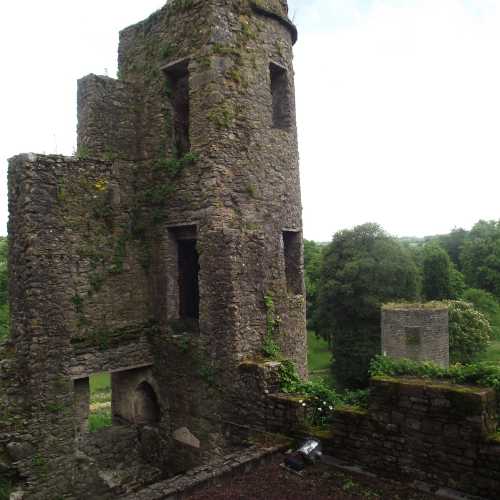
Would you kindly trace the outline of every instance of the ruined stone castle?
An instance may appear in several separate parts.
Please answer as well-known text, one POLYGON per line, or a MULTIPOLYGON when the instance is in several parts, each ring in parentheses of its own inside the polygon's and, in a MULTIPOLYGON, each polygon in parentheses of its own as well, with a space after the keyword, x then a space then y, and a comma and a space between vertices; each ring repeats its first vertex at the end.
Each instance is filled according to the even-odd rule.
MULTIPOLYGON (((366 407, 336 406, 330 422, 319 431, 311 427, 304 396, 279 392, 289 363, 269 360, 278 354, 292 360, 303 377, 307 377, 301 210, 292 57, 297 31, 288 18, 286 0, 169 0, 159 12, 120 33, 119 79, 90 75, 78 82, 78 149, 76 157, 24 154, 10 159, 9 173, 11 338, 0 346, 0 499, 11 489, 10 500, 165 500, 234 469, 244 470, 250 463, 283 449, 282 435, 300 437, 316 432, 326 453, 384 476, 392 476, 449 495, 451 488, 494 499, 500 490, 500 397, 493 388, 465 387, 439 381, 374 377, 366 407), (89 432, 90 378, 98 372, 111 375, 111 426, 89 432)), ((383 317, 388 350, 398 355, 428 355, 431 350, 446 365, 447 315, 439 309, 421 313, 400 308, 383 317)))
POLYGON ((3 347, 0 446, 4 466, 28 498, 113 498, 201 464, 234 449, 236 429, 245 429, 264 410, 246 405, 246 391, 258 386, 259 371, 273 368, 251 363, 260 357, 266 342, 277 347, 306 375, 305 309, 302 255, 302 229, 292 55, 298 32, 287 16, 286 0, 169 0, 161 10, 120 33, 118 79, 89 74, 78 82, 78 154, 74 157, 22 154, 9 160, 11 341, 3 347), (111 373, 113 427, 89 434, 89 376, 101 372, 111 373))

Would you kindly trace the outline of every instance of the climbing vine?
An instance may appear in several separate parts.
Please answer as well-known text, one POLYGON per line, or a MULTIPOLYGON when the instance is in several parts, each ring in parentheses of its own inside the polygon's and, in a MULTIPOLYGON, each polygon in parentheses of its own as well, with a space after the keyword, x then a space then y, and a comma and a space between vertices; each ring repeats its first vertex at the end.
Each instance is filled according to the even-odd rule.
POLYGON ((275 339, 276 336, 279 332, 281 321, 281 319, 276 310, 273 297, 270 293, 264 296, 264 302, 266 310, 266 332, 263 343, 262 350, 265 356, 272 359, 278 359, 280 356, 280 349, 275 339))

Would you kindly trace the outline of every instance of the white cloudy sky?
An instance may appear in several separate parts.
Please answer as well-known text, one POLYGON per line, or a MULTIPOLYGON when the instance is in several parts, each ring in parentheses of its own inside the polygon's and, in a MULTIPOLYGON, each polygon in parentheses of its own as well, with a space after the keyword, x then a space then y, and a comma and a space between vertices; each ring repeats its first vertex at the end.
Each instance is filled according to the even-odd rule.
MULTIPOLYGON (((454 226, 470 227, 477 219, 499 219, 498 194, 500 175, 500 0, 289 0, 290 15, 299 27, 299 40, 295 49, 295 63, 305 231, 306 238, 326 241, 336 230, 368 221, 378 222, 395 235, 425 235, 449 231, 454 226)), ((19 0, 0 3, 2 72, 0 86, 0 234, 6 234, 7 208, 6 183, 6 158, 23 151, 72 154, 76 140, 76 79, 90 72, 115 75, 118 30, 141 19, 164 4, 164 0, 19 0)))

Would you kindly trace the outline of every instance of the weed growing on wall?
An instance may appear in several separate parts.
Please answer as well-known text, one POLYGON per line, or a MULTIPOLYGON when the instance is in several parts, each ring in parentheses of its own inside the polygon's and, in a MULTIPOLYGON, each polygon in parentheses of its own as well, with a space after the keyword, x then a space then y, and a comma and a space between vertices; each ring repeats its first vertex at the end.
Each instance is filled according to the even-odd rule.
POLYGON ((386 356, 378 355, 372 361, 370 367, 370 376, 409 376, 433 379, 449 380, 450 382, 458 384, 470 384, 494 388, 500 395, 500 366, 492 363, 488 363, 484 362, 465 365, 459 364, 454 365, 447 369, 430 362, 419 362, 406 359, 393 359, 386 356))
POLYGON ((275 337, 279 332, 279 328, 281 323, 281 319, 277 313, 273 298, 271 294, 267 294, 264 298, 265 307, 266 309, 266 333, 263 344, 262 349, 264 356, 265 356, 271 359, 279 359, 281 355, 279 345, 275 342, 275 337))
POLYGON ((310 381, 304 382, 300 377, 293 362, 289 360, 282 360, 279 370, 280 384, 280 390, 286 393, 291 394, 303 395, 305 397, 299 401, 302 406, 307 409, 307 414, 310 425, 317 426, 323 426, 331 423, 335 408, 340 405, 348 405, 358 407, 366 407, 368 398, 368 390, 347 391, 342 394, 329 387, 322 381, 310 381))
POLYGON ((87 145, 80 145, 76 153, 76 157, 81 160, 85 160, 90 158, 91 156, 91 152, 87 145))

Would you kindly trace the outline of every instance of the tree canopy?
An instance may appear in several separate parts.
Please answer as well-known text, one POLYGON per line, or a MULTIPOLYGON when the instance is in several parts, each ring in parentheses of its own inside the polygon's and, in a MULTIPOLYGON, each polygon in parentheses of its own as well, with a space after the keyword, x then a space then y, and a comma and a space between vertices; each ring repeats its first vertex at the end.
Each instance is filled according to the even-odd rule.
POLYGON ((7 253, 8 247, 7 242, 7 238, 3 237, 0 237, 0 340, 8 335, 9 323, 8 298, 8 285, 7 262, 7 253))
POLYGON ((317 298, 317 292, 321 269, 321 261, 322 245, 313 241, 308 240, 304 240, 304 267, 305 283, 307 302, 307 313, 308 329, 314 329, 314 324, 315 306, 317 298))
POLYGON ((418 274, 416 266, 408 251, 396 240, 385 233, 378 224, 368 223, 349 230, 344 230, 335 234, 331 243, 324 249, 317 299, 316 322, 317 331, 319 335, 330 340, 333 346, 335 362, 333 366, 337 383, 344 387, 361 387, 367 384, 369 363, 372 357, 380 353, 380 307, 385 302, 401 299, 412 300, 418 296, 418 274))
POLYGON ((463 276, 455 267, 446 251, 437 242, 432 242, 425 245, 423 253, 422 270, 423 277, 422 290, 424 297, 428 300, 438 300, 455 299, 459 298, 465 288, 463 276))
POLYGON ((450 233, 445 235, 441 235, 437 237, 437 242, 442 246, 449 256, 455 267, 462 272, 460 256, 465 242, 467 238, 469 233, 465 230, 461 228, 453 228, 450 233))
POLYGON ((467 239, 464 244, 461 255, 461 259, 463 270, 468 286, 485 290, 500 298, 500 221, 479 221, 471 230, 467 239))
POLYGON ((8 285, 7 280, 8 280, 7 271, 7 238, 3 237, 0 237, 0 305, 7 303, 7 289, 8 285))

